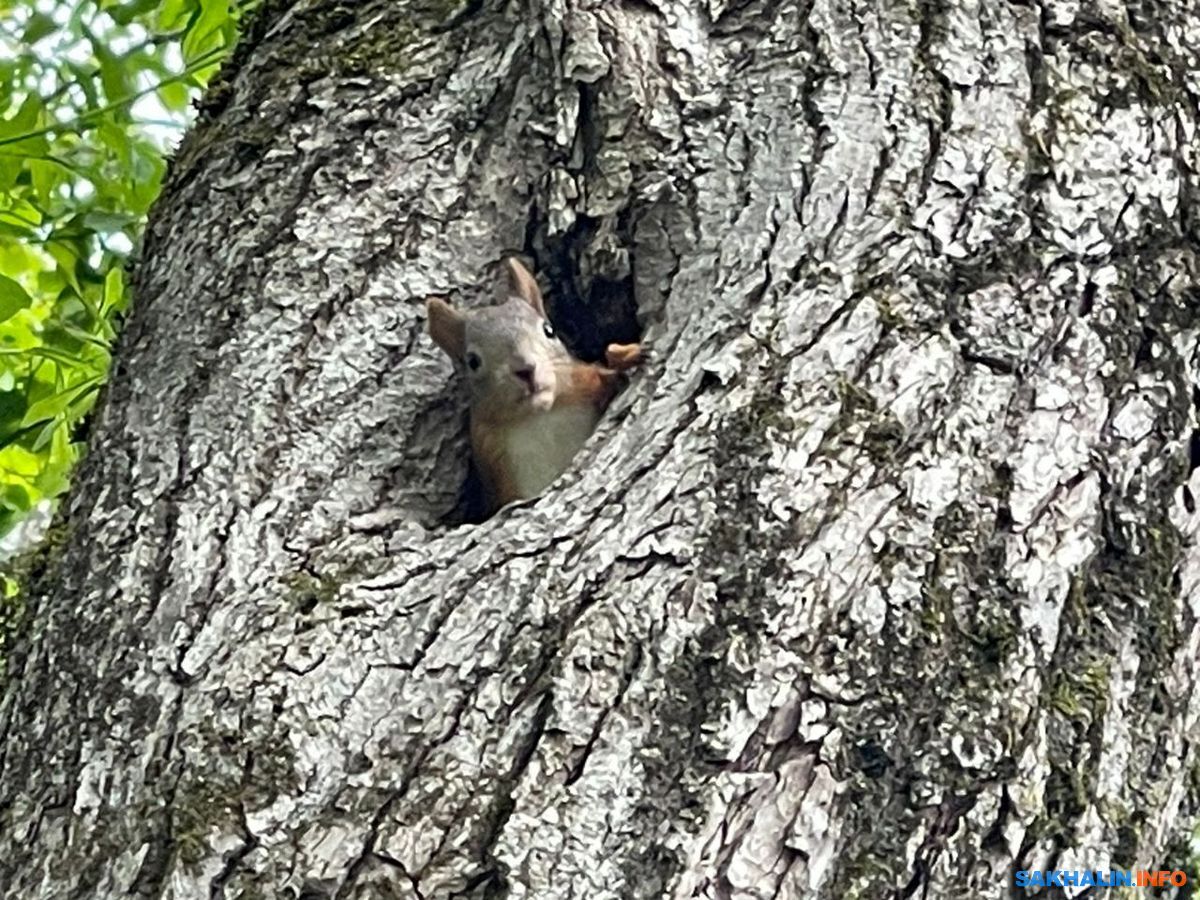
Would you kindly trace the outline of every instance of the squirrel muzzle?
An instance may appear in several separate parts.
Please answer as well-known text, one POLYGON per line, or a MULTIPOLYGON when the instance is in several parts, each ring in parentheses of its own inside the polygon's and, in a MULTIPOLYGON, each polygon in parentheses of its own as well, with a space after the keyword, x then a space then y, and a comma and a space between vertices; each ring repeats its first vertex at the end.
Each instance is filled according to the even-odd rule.
POLYGON ((511 375, 519 387, 521 400, 528 403, 534 410, 543 411, 550 409, 554 404, 556 382, 553 364, 550 360, 535 358, 529 355, 522 355, 514 358, 510 369, 511 375))

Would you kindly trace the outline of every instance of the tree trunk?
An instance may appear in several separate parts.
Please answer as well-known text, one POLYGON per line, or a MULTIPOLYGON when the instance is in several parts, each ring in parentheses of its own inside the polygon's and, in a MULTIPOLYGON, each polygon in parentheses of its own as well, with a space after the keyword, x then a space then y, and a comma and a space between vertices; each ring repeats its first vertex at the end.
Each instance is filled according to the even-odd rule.
POLYGON ((15 898, 747 898, 1012 897, 1014 869, 1182 868, 1197 801, 1200 337, 1197 236, 1200 14, 1193 3, 915 2, 436 2, 266 3, 181 149, 147 235, 136 277, 137 303, 56 541, 30 573, 24 615, 8 637, 0 723, 0 885, 15 898), (633 334, 632 308, 653 351, 571 469, 546 495, 477 524, 462 524, 466 398, 422 328, 427 296, 480 304, 505 251, 532 257, 560 324, 583 356, 633 334))

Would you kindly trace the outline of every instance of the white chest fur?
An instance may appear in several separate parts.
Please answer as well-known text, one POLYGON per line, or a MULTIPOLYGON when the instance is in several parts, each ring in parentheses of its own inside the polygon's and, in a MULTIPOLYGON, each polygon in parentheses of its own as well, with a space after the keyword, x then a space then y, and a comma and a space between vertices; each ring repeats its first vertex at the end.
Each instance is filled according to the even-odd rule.
POLYGON ((506 454, 516 487, 523 497, 537 496, 567 467, 594 429, 599 417, 591 407, 569 406, 534 415, 508 430, 505 445, 506 454))

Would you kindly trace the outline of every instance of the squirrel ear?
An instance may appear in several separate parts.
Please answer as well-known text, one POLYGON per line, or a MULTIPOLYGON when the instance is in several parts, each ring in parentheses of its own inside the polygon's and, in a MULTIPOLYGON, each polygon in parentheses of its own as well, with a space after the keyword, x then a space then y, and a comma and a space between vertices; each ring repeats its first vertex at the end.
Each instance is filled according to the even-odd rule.
POLYGON ((465 351, 465 317, 440 298, 432 298, 427 301, 428 329, 431 338, 456 362, 462 359, 465 351))
POLYGON ((522 263, 514 257, 507 257, 504 263, 504 282, 503 286, 507 295, 514 295, 523 299, 541 315, 545 318, 545 310, 541 292, 534 277, 522 263))

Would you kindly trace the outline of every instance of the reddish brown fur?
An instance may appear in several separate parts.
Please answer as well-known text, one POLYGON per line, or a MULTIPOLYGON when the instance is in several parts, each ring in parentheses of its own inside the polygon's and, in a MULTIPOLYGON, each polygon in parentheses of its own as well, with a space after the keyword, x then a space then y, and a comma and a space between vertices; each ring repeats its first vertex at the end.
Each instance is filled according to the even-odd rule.
POLYGON ((606 350, 606 361, 609 367, 617 371, 626 371, 633 368, 643 360, 643 350, 640 344, 615 344, 609 344, 606 350))
POLYGON ((473 416, 470 429, 472 452, 483 488, 485 514, 489 516, 507 503, 521 499, 506 461, 505 447, 506 425, 494 427, 473 416))

